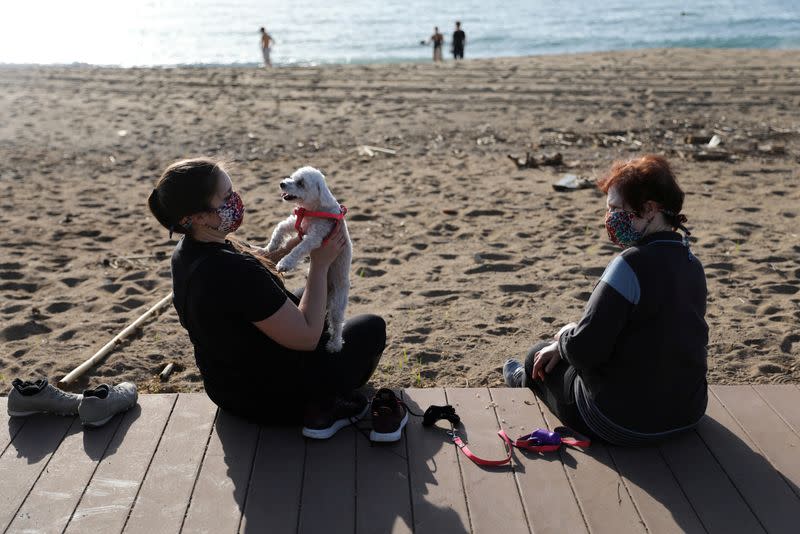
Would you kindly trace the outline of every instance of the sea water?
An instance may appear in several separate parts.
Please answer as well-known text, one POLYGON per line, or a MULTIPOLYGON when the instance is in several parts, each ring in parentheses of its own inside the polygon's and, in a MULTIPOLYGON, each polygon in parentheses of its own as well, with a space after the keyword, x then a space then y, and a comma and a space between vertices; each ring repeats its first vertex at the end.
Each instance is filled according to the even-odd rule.
POLYGON ((479 58, 661 47, 800 48, 800 0, 605 0, 525 1, 470 0, 456 1, 404 0, 74 0, 9 0, 0 7, 0 63, 47 64, 84 64, 130 66, 191 65, 259 65, 261 57, 259 28, 264 25, 276 41, 271 55, 275 65, 309 65, 329 63, 378 63, 431 60, 431 47, 420 42, 429 39, 435 25, 445 34, 445 58, 448 54, 455 21, 460 20, 467 35, 466 58, 479 58))

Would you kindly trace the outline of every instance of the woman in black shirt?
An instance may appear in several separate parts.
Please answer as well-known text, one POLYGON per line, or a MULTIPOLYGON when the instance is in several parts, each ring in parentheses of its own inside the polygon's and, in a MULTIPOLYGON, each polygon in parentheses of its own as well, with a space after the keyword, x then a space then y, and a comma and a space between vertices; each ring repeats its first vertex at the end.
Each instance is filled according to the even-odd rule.
POLYGON ((344 247, 346 237, 339 226, 326 244, 312 252, 306 287, 299 298, 287 290, 274 265, 300 241, 297 237, 272 255, 229 236, 243 221, 244 206, 229 177, 218 162, 204 158, 174 162, 165 170, 149 198, 150 211, 168 231, 184 234, 172 256, 173 302, 182 325, 188 331, 207 395, 220 407, 259 423, 293 424, 303 421, 305 435, 324 439, 367 412, 367 398, 353 390, 365 384, 375 369, 385 346, 385 322, 376 315, 362 315, 347 321, 344 332, 345 345, 341 352, 333 354, 324 351, 328 333, 324 333, 328 267, 344 247))

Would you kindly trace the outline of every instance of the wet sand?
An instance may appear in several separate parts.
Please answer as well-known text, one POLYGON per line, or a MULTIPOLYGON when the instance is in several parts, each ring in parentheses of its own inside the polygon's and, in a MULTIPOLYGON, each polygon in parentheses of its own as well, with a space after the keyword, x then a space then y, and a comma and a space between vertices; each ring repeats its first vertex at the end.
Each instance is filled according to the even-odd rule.
MULTIPOLYGON (((687 194, 685 209, 693 235, 692 249, 705 265, 709 288, 709 380, 717 384, 798 382, 800 378, 800 172, 800 51, 651 50, 643 51, 469 61, 462 63, 263 69, 222 68, 140 69, 0 67, 0 74, 0 390, 7 391, 13 377, 59 379, 170 291, 169 256, 175 244, 148 213, 145 200, 163 166, 178 158, 205 154, 226 157, 249 211, 238 236, 262 245, 290 208, 279 201, 277 182, 303 164, 322 167, 337 198, 347 205, 355 252, 349 315, 376 311, 388 320, 388 347, 373 384, 395 386, 497 386, 502 363, 578 318, 602 270, 618 250, 604 236, 604 196, 593 188, 559 194, 550 185, 566 173, 598 178, 614 161, 653 151, 669 157, 687 194), (534 158, 561 154, 562 164, 519 169, 509 157, 528 153, 534 158), (358 152, 364 144, 397 150, 396 155, 358 152), (701 145, 716 133, 723 142, 716 150, 701 145)), ((145 391, 194 391, 203 389, 189 340, 170 307, 72 387, 133 380, 145 391), (166 383, 156 376, 169 361, 178 369, 166 383)), ((287 277, 290 288, 304 284, 302 269, 287 277)))

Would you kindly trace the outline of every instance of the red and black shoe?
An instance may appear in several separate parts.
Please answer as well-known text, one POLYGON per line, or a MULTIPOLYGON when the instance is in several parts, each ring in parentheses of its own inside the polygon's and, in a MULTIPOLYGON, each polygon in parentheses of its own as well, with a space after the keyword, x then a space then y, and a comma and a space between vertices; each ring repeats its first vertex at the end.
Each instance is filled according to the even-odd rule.
POLYGON ((393 391, 386 388, 381 388, 374 396, 371 403, 372 429, 369 436, 371 441, 376 442, 394 442, 401 439, 403 429, 407 423, 408 419, 408 411, 403 402, 397 398, 393 391))
POLYGON ((302 432, 304 436, 315 439, 327 439, 333 436, 339 429, 355 423, 367 414, 369 407, 367 399, 363 394, 354 391, 346 394, 340 394, 323 399, 316 400, 309 403, 306 408, 302 432))

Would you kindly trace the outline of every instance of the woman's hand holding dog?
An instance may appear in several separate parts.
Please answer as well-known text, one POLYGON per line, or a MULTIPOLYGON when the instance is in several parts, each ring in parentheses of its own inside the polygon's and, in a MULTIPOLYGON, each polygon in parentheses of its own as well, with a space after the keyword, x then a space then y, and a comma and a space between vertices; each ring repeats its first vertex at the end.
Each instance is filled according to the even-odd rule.
POLYGON ((312 263, 327 268, 339 255, 346 245, 347 237, 343 224, 338 224, 331 234, 329 235, 328 242, 315 249, 310 252, 310 258, 312 263))

